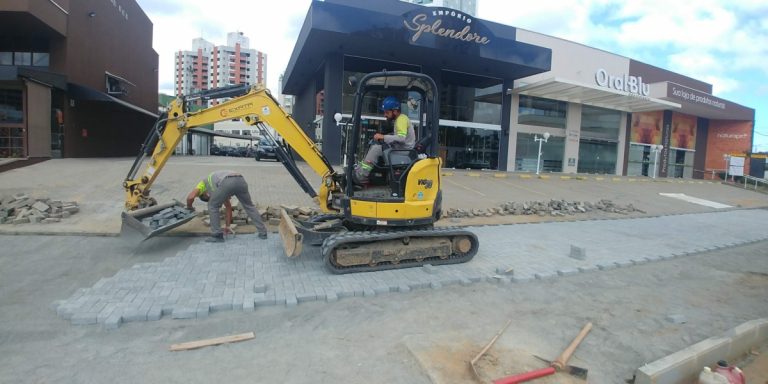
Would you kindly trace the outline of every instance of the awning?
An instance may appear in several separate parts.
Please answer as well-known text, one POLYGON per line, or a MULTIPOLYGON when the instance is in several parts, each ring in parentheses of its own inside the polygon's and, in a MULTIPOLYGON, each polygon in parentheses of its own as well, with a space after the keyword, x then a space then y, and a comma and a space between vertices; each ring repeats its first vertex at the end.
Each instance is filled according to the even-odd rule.
POLYGON ((88 87, 72 83, 68 83, 67 86, 68 90, 67 92, 69 97, 76 100, 82 100, 102 102, 111 102, 152 117, 156 119, 158 115, 139 107, 104 93, 88 87))
POLYGON ((628 112, 640 112, 673 109, 680 109, 682 105, 670 101, 644 96, 589 84, 580 83, 556 77, 512 89, 511 93, 577 103, 628 112))

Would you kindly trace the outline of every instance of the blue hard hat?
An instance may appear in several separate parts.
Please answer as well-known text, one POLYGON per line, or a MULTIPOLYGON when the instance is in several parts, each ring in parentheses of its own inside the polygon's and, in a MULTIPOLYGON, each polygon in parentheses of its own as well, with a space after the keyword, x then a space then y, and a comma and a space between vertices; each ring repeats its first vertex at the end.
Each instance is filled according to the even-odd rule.
POLYGON ((397 98, 393 96, 389 96, 384 99, 381 105, 381 111, 392 110, 400 110, 401 106, 400 102, 397 98))

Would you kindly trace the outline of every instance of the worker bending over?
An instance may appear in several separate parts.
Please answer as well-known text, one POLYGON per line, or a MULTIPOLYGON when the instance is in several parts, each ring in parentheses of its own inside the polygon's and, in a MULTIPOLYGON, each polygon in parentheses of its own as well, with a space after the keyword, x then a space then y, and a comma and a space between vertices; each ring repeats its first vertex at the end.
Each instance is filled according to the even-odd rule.
POLYGON ((267 229, 251 199, 246 181, 241 174, 231 171, 215 171, 199 182, 193 190, 187 195, 186 204, 188 209, 193 210, 192 204, 196 198, 208 203, 208 209, 210 217, 210 225, 212 236, 205 241, 210 242, 224 242, 224 232, 231 232, 230 227, 232 220, 232 206, 230 200, 232 196, 236 197, 249 216, 258 231, 258 238, 267 239, 267 229), (226 222, 224 231, 222 231, 220 221, 220 208, 223 203, 226 209, 226 222))

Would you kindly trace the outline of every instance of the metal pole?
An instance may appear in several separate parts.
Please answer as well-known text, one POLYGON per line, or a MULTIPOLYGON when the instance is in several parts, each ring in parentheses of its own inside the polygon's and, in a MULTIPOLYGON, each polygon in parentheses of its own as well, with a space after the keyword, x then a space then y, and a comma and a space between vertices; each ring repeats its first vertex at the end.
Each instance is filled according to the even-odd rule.
POLYGON ((725 169, 724 183, 725 182, 727 182, 729 170, 729 163, 730 157, 727 155, 724 156, 726 162, 725 169))
POLYGON ((656 148, 654 148, 654 162, 653 177, 655 180, 657 173, 657 165, 659 150, 656 148))
POLYGON ((537 159, 537 165, 536 174, 539 175, 540 173, 540 167, 542 151, 541 149, 542 147, 542 143, 543 139, 536 136, 534 140, 539 142, 538 156, 537 159))

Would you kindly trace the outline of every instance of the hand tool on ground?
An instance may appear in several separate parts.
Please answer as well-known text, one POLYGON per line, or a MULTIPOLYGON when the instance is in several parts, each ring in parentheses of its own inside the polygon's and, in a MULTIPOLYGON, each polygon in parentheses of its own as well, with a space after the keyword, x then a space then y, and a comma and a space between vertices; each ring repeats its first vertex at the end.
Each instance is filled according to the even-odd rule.
POLYGON ((587 374, 587 370, 583 368, 568 366, 567 363, 577 347, 586 336, 592 327, 592 323, 588 322, 582 329, 576 337, 564 351, 553 361, 549 361, 536 356, 536 357, 550 363, 549 367, 506 377, 498 379, 493 381, 494 384, 517 384, 553 374, 558 371, 564 372, 580 378, 586 379, 587 374))
POLYGON ((496 341, 504 331, 508 328, 512 321, 512 319, 510 319, 501 330, 499 330, 495 336, 491 340, 470 362, 470 367, 475 377, 478 381, 483 382, 479 375, 475 367, 475 365, 479 360, 490 348, 496 341))

